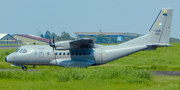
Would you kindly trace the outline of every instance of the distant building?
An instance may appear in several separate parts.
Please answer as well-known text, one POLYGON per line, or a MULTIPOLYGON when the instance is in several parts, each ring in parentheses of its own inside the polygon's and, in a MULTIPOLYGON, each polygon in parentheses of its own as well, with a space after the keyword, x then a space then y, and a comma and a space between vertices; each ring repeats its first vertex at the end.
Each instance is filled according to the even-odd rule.
POLYGON ((16 34, 12 36, 17 39, 19 43, 24 44, 32 44, 30 45, 34 44, 43 45, 47 45, 49 43, 49 39, 43 38, 38 36, 23 34, 16 34))
POLYGON ((87 35, 91 37, 95 37, 100 34, 103 34, 107 36, 108 37, 116 37, 117 39, 117 41, 122 41, 126 38, 124 37, 132 38, 130 39, 136 38, 140 36, 140 34, 132 33, 127 33, 113 32, 104 32, 98 31, 100 32, 73 32, 76 34, 77 38, 82 38, 86 35, 87 35))
POLYGON ((12 36, 10 34, 6 33, 0 33, 0 44, 18 44, 17 40, 12 36))

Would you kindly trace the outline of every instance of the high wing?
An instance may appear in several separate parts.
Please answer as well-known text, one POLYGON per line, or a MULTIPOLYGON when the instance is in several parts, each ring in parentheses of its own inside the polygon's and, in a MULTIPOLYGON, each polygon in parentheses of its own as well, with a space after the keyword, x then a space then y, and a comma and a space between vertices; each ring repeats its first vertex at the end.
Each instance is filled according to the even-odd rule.
POLYGON ((84 39, 75 40, 70 42, 70 49, 74 49, 85 48, 93 48, 94 46, 93 40, 88 38, 82 38, 84 39))
POLYGON ((69 58, 66 59, 59 59, 53 60, 49 63, 52 65, 55 65, 65 67, 81 67, 85 68, 94 64, 96 62, 91 60, 85 59, 72 59, 72 60, 69 58))
POLYGON ((86 49, 95 47, 94 46, 94 44, 92 39, 88 38, 82 38, 84 39, 80 39, 71 41, 65 41, 55 42, 55 46, 54 46, 56 50, 61 50, 76 49, 84 49, 85 48, 86 49))

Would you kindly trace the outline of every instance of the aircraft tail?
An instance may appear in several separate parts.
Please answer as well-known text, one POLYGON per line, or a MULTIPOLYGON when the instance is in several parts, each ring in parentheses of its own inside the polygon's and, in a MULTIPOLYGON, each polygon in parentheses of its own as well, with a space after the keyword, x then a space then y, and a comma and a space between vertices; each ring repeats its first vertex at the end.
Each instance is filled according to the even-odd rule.
POLYGON ((128 45, 128 46, 131 45, 135 46, 138 45, 156 46, 170 46, 169 44, 169 40, 171 28, 172 19, 173 15, 173 9, 171 8, 163 8, 158 15, 154 22, 149 31, 146 35, 140 37, 129 41, 124 43, 120 44, 121 46, 128 45))
POLYGON ((173 13, 173 9, 167 8, 163 8, 160 12, 157 18, 154 23, 150 29, 151 30, 147 33, 150 35, 150 38, 147 44, 169 44, 169 40, 171 28, 172 19, 173 13))

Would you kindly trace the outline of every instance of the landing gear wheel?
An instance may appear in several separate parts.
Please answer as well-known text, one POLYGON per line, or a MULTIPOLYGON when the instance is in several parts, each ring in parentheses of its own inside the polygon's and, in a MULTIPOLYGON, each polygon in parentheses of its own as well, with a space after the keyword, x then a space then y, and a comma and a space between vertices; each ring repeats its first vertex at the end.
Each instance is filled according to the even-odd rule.
POLYGON ((23 69, 22 70, 26 71, 27 69, 27 67, 25 66, 21 68, 23 69))

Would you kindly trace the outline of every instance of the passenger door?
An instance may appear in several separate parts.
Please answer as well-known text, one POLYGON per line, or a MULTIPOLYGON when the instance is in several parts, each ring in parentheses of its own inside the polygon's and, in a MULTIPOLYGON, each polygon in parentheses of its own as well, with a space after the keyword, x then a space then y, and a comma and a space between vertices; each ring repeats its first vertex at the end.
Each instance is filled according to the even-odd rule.
POLYGON ((95 59, 97 64, 101 64, 102 62, 102 55, 101 48, 96 48, 95 53, 95 59))

